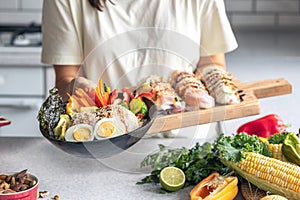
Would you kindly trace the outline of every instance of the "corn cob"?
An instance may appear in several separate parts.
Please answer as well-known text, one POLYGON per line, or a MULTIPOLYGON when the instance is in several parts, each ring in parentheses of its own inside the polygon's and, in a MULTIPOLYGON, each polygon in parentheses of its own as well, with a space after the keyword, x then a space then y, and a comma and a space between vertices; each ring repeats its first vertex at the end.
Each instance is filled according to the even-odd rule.
POLYGON ((283 156, 282 149, 282 144, 268 144, 268 148, 271 152, 271 157, 285 162, 288 162, 284 155, 283 156))
POLYGON ((267 157, 257 153, 245 153, 246 158, 243 160, 237 163, 230 162, 223 159, 222 158, 222 162, 233 169, 241 176, 248 181, 261 189, 272 193, 284 196, 290 200, 300 200, 300 167, 290 163, 281 161, 273 158, 267 157))

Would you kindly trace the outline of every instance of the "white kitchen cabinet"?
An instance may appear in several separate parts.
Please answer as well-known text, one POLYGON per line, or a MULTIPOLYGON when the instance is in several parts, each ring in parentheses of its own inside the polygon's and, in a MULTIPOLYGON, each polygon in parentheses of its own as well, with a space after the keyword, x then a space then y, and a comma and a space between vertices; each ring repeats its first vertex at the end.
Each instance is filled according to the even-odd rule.
POLYGON ((40 107, 48 95, 48 90, 54 86, 54 73, 52 68, 41 65, 25 65, 0 65, 0 115, 5 117, 11 120, 11 124, 0 128, 0 136, 17 137, 19 136, 30 137, 42 136, 39 130, 39 125, 37 117, 40 107))
POLYGON ((0 88, 0 94, 3 98, 3 96, 15 96, 19 97, 22 96, 29 97, 27 96, 34 97, 43 97, 45 93, 44 78, 44 71, 42 67, 18 66, 2 66, 0 69, 0 81, 1 79, 0 88))
POLYGON ((37 120, 38 111, 48 95, 48 90, 54 86, 54 73, 52 67, 46 66, 40 62, 41 56, 41 47, 12 47, 0 46, 0 115, 5 117, 11 120, 11 124, 0 128, 0 136, 17 137, 42 137, 42 136, 39 130, 39 124, 37 120))
POLYGON ((39 131, 38 121, 37 120, 38 106, 40 106, 43 100, 44 99, 22 99, 24 100, 28 100, 29 103, 30 101, 30 106, 2 106, 0 107, 1 111, 1 115, 6 117, 7 118, 11 121, 11 124, 0 128, 0 136, 14 137, 18 136, 31 137, 38 137, 42 136, 39 131))

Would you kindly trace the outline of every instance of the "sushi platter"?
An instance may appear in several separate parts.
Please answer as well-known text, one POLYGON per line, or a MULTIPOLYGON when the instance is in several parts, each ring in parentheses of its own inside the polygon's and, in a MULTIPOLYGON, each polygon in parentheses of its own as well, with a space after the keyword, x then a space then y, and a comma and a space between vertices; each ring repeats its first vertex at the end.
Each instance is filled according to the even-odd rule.
POLYGON ((216 66, 209 66, 198 72, 194 73, 178 70, 174 70, 169 76, 168 81, 161 76, 153 75, 144 78, 136 85, 134 89, 124 88, 120 91, 117 87, 111 91, 110 87, 103 83, 101 77, 95 90, 90 93, 85 91, 81 88, 76 88, 75 92, 69 96, 68 101, 64 103, 56 87, 50 90, 50 94, 41 107, 38 117, 40 124, 40 129, 44 136, 54 142, 66 142, 71 144, 80 142, 109 141, 109 139, 118 139, 132 133, 142 133, 136 138, 140 138, 145 134, 157 133, 170 130, 191 126, 221 121, 255 115, 260 113, 260 105, 259 98, 277 96, 292 93, 292 87, 290 83, 283 79, 257 81, 248 83, 243 83, 227 71, 216 66))
POLYGON ((225 105, 217 105, 212 108, 203 109, 167 115, 158 116, 155 120, 153 124, 147 133, 149 134, 161 132, 185 127, 227 120, 245 117, 260 114, 260 104, 259 99, 264 98, 278 96, 292 93, 292 85, 286 80, 282 78, 278 78, 280 79, 263 80, 245 83, 243 83, 237 79, 235 80, 240 90, 244 90, 240 95, 242 100, 239 104, 225 105))

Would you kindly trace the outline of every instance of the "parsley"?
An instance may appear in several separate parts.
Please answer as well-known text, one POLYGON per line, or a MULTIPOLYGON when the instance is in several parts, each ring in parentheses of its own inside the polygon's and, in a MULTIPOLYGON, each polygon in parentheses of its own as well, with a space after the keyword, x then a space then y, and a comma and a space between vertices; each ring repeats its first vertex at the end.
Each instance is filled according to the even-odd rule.
POLYGON ((275 134, 270 137, 269 136, 268 142, 271 144, 279 144, 283 143, 285 139, 288 134, 288 132, 285 132, 281 133, 275 134))
POLYGON ((227 174, 231 170, 223 164, 215 153, 213 146, 209 143, 205 143, 201 146, 198 142, 195 146, 190 149, 184 148, 185 147, 174 149, 167 149, 164 145, 159 145, 160 151, 157 153, 147 156, 143 162, 142 162, 141 166, 145 167, 147 166, 151 166, 153 170, 150 175, 146 177, 136 184, 155 183, 159 183, 159 176, 160 172, 164 167, 169 166, 174 166, 182 169, 185 174, 186 178, 186 182, 185 186, 198 184, 202 179, 206 177, 212 173, 217 171, 221 174, 227 174))
MULTIPOLYGON (((189 149, 183 147, 171 149, 163 145, 159 145, 159 152, 148 156, 144 160, 141 165, 141 167, 145 167, 150 166, 153 170, 150 175, 149 175, 136 184, 155 183, 159 183, 159 176, 162 169, 167 166, 174 166, 180 168, 185 174, 186 178, 186 182, 185 186, 198 184, 202 180, 214 172, 217 172, 221 175, 226 175, 232 170, 220 161, 222 160, 220 159, 232 162, 239 162, 245 158, 245 152, 256 152, 269 157, 271 153, 268 149, 268 144, 261 142, 257 136, 252 136, 243 133, 230 136, 220 135, 214 143, 205 143, 201 145, 198 143, 193 147, 189 149)), ((159 192, 163 192, 162 188, 159 192)))

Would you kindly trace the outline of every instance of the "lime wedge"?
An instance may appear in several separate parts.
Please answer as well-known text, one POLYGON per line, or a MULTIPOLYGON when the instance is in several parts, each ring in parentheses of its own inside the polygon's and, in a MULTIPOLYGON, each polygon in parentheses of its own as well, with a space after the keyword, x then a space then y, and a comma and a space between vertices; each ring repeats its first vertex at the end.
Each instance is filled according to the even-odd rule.
POLYGON ((184 186, 185 182, 185 176, 184 172, 180 169, 176 167, 165 167, 160 173, 160 182, 162 186, 165 190, 173 192, 178 190, 182 188, 184 186))

